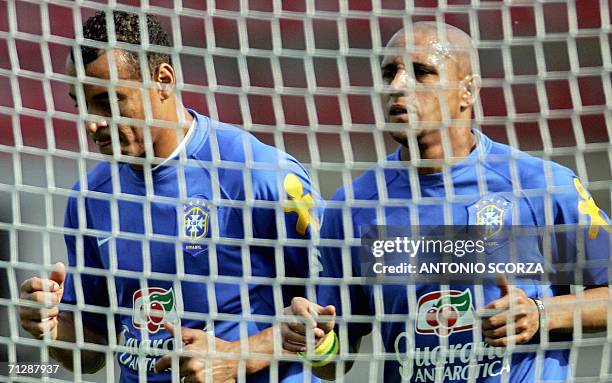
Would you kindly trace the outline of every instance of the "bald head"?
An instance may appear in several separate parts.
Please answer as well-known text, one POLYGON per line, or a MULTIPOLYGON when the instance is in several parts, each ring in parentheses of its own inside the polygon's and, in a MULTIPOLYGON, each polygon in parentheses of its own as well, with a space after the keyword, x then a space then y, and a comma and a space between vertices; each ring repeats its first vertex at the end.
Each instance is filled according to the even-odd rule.
POLYGON ((447 24, 435 22, 424 21, 411 24, 412 36, 410 36, 408 29, 402 29, 394 34, 386 47, 397 48, 413 47, 420 52, 426 54, 427 58, 432 64, 439 65, 446 60, 451 60, 457 67, 458 76, 463 77, 473 74, 472 58, 477 59, 477 51, 474 47, 471 37, 466 33, 460 29, 447 24))
POLYGON ((381 71, 383 82, 386 86, 381 94, 386 118, 388 122, 400 125, 401 129, 391 133, 395 140, 407 146, 407 132, 411 130, 419 135, 427 135, 432 131, 439 136, 439 129, 445 127, 459 128, 467 138, 470 134, 472 109, 480 88, 480 77, 475 73, 472 59, 477 57, 471 38, 458 28, 446 24, 431 22, 417 22, 395 33, 387 45, 387 53, 381 63, 381 71))

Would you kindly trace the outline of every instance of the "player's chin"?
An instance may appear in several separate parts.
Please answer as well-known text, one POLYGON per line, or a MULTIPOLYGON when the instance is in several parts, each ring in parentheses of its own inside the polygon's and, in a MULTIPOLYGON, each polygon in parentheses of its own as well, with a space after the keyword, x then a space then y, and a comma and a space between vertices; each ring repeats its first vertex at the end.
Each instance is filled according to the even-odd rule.
POLYGON ((391 138, 392 136, 393 140, 402 145, 407 147, 408 145, 408 137, 406 132, 400 131, 391 131, 390 133, 389 131, 391 138))
POLYGON ((390 135, 393 139, 395 141, 403 146, 408 147, 408 140, 409 132, 419 138, 423 132, 424 129, 407 127, 399 130, 390 131, 390 135))
POLYGON ((113 155, 113 149, 112 144, 107 144, 109 145, 98 145, 98 152, 102 154, 109 155, 113 155))
POLYGON ((122 142, 120 149, 123 156, 140 157, 145 157, 145 150, 144 146, 137 143, 132 143, 126 144, 122 142))
MULTIPOLYGON (((139 148, 132 145, 125 145, 122 143, 119 148, 121 155, 126 156, 136 157, 140 157, 144 156, 144 149, 139 148)), ((114 155, 114 150, 113 145, 108 144, 110 145, 98 146, 99 153, 107 155, 114 155)))
MULTIPOLYGON (((107 155, 112 155, 114 154, 114 150, 113 145, 109 143, 110 144, 104 145, 98 145, 98 149, 99 153, 107 155)), ((127 155, 132 155, 130 152, 129 148, 123 147, 125 146, 120 146, 120 148, 119 148, 121 152, 120 154, 127 155)))

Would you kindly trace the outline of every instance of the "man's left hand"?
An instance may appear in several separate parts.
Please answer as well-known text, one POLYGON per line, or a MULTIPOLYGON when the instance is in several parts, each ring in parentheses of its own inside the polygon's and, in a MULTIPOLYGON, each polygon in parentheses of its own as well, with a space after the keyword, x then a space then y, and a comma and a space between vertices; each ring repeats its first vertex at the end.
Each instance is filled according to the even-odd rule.
MULTIPOLYGON (((238 364, 238 359, 230 359, 226 356, 223 358, 213 358, 210 352, 230 354, 240 354, 240 347, 239 343, 231 342, 216 338, 201 330, 182 327, 181 330, 182 340, 185 346, 183 348, 187 355, 180 357, 179 361, 181 382, 190 383, 224 383, 235 382, 237 378, 238 364), (214 351, 210 347, 214 341, 214 351)), ((155 372, 161 372, 172 366, 172 355, 166 355, 158 360, 155 366, 155 372)), ((167 322, 163 325, 173 337, 175 334, 175 328, 167 322)))
POLYGON ((527 342, 539 331, 539 311, 534 301, 528 297, 522 289, 509 285, 507 280, 504 276, 498 277, 498 285, 501 291, 501 298, 489 303, 484 310, 489 312, 488 316, 482 318, 482 328, 485 341, 492 346, 503 347, 513 344, 522 344, 527 342), (492 311, 497 313, 491 315, 492 311))

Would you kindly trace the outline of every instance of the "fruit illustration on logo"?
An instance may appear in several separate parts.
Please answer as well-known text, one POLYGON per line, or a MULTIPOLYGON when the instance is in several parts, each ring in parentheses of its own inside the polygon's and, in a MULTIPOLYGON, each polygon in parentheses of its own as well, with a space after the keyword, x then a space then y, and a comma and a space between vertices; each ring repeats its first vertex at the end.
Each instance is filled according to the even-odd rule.
POLYGON ((442 292, 438 291, 431 292, 424 295, 418 300, 418 315, 417 319, 416 332, 422 334, 433 334, 441 336, 447 336, 454 332, 457 332, 469 330, 473 327, 474 319, 472 304, 471 290, 467 289, 463 291, 451 290, 442 292))
POLYGON ((174 296, 172 288, 168 290, 154 286, 153 288, 141 289, 135 292, 133 298, 133 313, 132 320, 133 324, 136 329, 145 329, 151 333, 157 333, 162 326, 164 322, 177 323, 177 318, 174 306, 174 296))

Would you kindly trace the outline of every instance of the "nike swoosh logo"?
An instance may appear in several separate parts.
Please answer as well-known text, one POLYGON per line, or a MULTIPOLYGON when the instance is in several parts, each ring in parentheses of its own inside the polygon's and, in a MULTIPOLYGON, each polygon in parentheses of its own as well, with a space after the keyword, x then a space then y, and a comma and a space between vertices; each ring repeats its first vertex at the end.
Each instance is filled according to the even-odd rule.
POLYGON ((97 237, 97 241, 98 247, 100 247, 106 243, 112 238, 110 237, 104 237, 106 238, 97 237))

